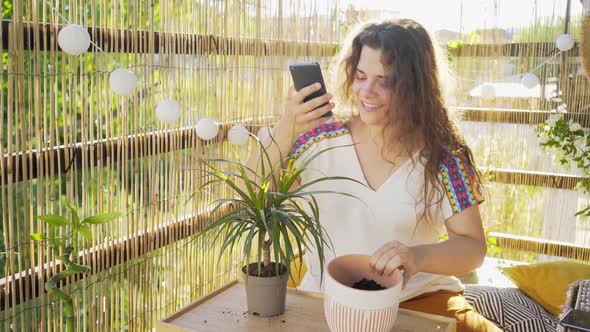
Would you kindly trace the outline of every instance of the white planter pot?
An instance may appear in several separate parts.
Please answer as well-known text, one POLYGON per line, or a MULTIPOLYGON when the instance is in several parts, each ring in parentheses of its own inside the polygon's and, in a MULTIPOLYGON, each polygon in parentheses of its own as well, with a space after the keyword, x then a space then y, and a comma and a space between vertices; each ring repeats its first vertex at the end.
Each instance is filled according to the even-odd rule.
POLYGON ((324 300, 324 312, 331 332, 390 332, 396 320, 401 292, 402 278, 401 272, 397 269, 391 276, 379 275, 370 270, 368 255, 346 255, 336 257, 328 263, 325 275, 324 300), (372 280, 387 288, 382 290, 361 290, 350 287, 363 278, 372 280))

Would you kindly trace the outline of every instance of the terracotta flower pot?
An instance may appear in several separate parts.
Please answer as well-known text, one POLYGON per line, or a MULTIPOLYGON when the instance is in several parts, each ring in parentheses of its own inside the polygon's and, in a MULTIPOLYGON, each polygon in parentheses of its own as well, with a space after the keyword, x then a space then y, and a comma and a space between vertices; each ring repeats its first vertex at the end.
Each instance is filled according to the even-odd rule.
POLYGON ((324 309, 329 328, 333 332, 390 332, 397 316, 402 282, 402 274, 398 269, 390 276, 382 275, 372 272, 369 266, 369 255, 346 255, 336 257, 327 265, 324 292, 324 309), (363 290, 352 288, 352 285, 363 278, 374 281, 386 288, 382 290, 363 290))

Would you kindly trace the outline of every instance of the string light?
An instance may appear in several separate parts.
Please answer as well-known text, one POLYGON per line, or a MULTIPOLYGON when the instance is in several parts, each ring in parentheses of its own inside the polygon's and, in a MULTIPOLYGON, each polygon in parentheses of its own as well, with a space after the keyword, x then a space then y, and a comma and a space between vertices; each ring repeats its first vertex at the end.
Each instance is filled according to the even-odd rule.
POLYGON ((156 108, 156 115, 159 120, 165 123, 172 123, 178 120, 181 114, 181 105, 177 102, 173 100, 169 99, 164 100, 159 102, 156 108))
MULTIPOLYGON (((79 55, 87 51, 92 43, 98 50, 108 56, 102 49, 92 41, 87 29, 82 26, 70 23, 54 8, 52 4, 46 1, 49 5, 68 25, 58 32, 58 44, 65 53, 72 55, 79 55)), ((111 71, 109 78, 109 84, 112 91, 121 96, 130 96, 137 87, 139 80, 133 71, 122 67, 111 71)), ((539 78, 532 72, 546 63, 561 52, 565 52, 571 49, 575 43, 573 37, 568 34, 562 34, 556 40, 555 45, 559 51, 535 68, 522 75, 520 83, 527 88, 531 89, 539 85, 539 78)), ((158 103, 156 110, 156 115, 159 120, 165 123, 172 123, 178 120, 181 114, 181 104, 171 99, 166 99, 158 103)), ((203 118, 197 124, 197 135, 203 139, 210 139, 216 136, 219 129, 217 123, 209 118, 203 118)), ((239 145, 246 143, 250 134, 244 126, 233 126, 228 133, 228 139, 233 143, 239 145)), ((492 82, 486 82, 481 85, 481 96, 485 99, 491 99, 496 97, 496 90, 492 82)), ((264 127, 257 132, 258 138, 263 141, 270 136, 270 128, 264 127)), ((583 0, 585 14, 590 9, 590 0, 583 0)))
POLYGON ((250 133, 246 127, 240 125, 236 125, 231 128, 230 129, 228 133, 228 138, 230 142, 236 145, 243 145, 247 143, 250 135, 250 133))
POLYGON ((574 45, 574 40, 572 36, 568 34, 562 34, 557 38, 556 42, 556 46, 559 50, 564 52, 570 50, 574 45))
POLYGON ((533 88, 539 84, 539 78, 534 74, 529 72, 523 75, 521 82, 524 86, 530 89, 533 88))
POLYGON ((263 142, 267 141, 270 138, 272 130, 270 127, 266 126, 264 126, 259 129, 256 135, 259 140, 263 142))
POLYGON ((121 96, 128 96, 136 89, 138 82, 136 75, 130 70, 126 68, 118 68, 110 73, 109 80, 110 87, 112 91, 121 96))
POLYGON ((76 56, 82 54, 87 51, 91 43, 91 39, 87 29, 82 26, 74 24, 69 24, 60 30, 58 34, 58 43, 61 49, 67 54, 76 56))
POLYGON ((198 121, 195 129, 198 137, 204 140, 209 140, 215 138, 217 135, 219 130, 219 126, 214 120, 210 118, 204 117, 198 121))

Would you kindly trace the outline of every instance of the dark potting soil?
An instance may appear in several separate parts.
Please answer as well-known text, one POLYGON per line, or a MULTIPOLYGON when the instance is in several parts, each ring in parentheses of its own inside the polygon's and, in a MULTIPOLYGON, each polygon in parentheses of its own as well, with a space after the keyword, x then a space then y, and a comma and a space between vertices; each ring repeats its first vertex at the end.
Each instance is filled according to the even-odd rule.
POLYGON ((363 278, 363 279, 357 282, 352 285, 352 288, 363 290, 381 290, 386 289, 385 287, 379 284, 373 280, 369 280, 365 278, 363 278))
MULTIPOLYGON (((261 263, 260 266, 262 270, 259 275, 258 267, 258 263, 251 263, 246 267, 245 265, 241 270, 251 276, 269 277, 273 277, 277 276, 276 271, 276 267, 274 262, 271 262, 265 269, 261 263), (246 269, 247 267, 247 271, 245 271, 246 269)), ((279 275, 283 275, 286 271, 286 268, 283 264, 279 269, 279 275)))

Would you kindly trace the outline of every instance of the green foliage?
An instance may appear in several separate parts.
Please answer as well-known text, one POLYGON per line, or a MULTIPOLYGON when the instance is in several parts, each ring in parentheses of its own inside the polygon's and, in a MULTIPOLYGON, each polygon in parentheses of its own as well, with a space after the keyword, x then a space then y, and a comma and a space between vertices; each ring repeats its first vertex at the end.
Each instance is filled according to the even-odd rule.
POLYGON ((13 15, 13 6, 12 1, 8 0, 4 0, 6 1, 3 1, 2 15, 2 19, 11 19, 13 15))
MULTIPOLYGON (((521 29, 513 36, 512 41, 515 42, 555 42, 557 37, 564 33, 565 25, 565 17, 537 17, 534 23, 527 27, 521 29)), ((574 37, 579 36, 580 30, 580 23, 572 20, 570 22, 568 33, 574 37)))
POLYGON ((490 236, 490 234, 489 230, 485 230, 485 234, 487 242, 487 255, 494 257, 500 254, 502 250, 498 247, 497 246, 497 241, 495 237, 490 236))
MULTIPOLYGON (((326 248, 331 249, 331 244, 329 238, 320 222, 320 215, 316 195, 325 194, 334 194, 358 198, 350 194, 327 190, 311 190, 312 186, 321 182, 346 180, 365 186, 362 183, 350 178, 338 176, 326 176, 317 178, 307 183, 297 184, 297 179, 308 168, 311 161, 333 148, 322 150, 308 157, 297 166, 293 157, 281 158, 280 165, 271 165, 270 158, 264 145, 258 142, 263 153, 260 159, 260 176, 240 162, 221 159, 203 161, 205 174, 214 179, 205 183, 200 190, 209 189, 214 185, 221 184, 228 187, 234 196, 215 200, 210 215, 215 216, 221 208, 230 206, 229 212, 213 219, 200 235, 205 237, 206 243, 221 241, 220 257, 227 249, 231 254, 236 244, 243 243, 240 251, 243 255, 242 259, 248 267, 253 247, 257 250, 259 264, 263 262, 263 269, 270 269, 271 247, 274 261, 287 266, 303 248, 310 248, 308 244, 313 243, 319 257, 322 277, 326 248), (223 170, 218 164, 237 171, 223 170)), ((275 264, 275 275, 279 275, 279 264, 275 264)), ((301 265, 302 255, 298 257, 301 265)), ((263 271, 259 266, 258 273, 263 271)))
POLYGON ((49 241, 49 247, 59 256, 62 263, 66 268, 62 271, 54 275, 46 282, 45 287, 48 293, 52 294, 64 302, 64 310, 66 317, 66 324, 68 332, 74 330, 75 312, 72 297, 67 293, 58 288, 60 281, 70 276, 80 273, 84 274, 90 272, 90 267, 85 265, 77 264, 78 254, 78 248, 81 242, 80 236, 88 241, 92 241, 92 233, 89 225, 102 224, 106 224, 120 217, 120 213, 107 213, 88 217, 80 222, 76 208, 64 197, 64 201, 70 211, 71 215, 70 219, 64 216, 56 215, 42 215, 37 217, 49 225, 49 236, 37 233, 30 234, 30 238, 35 241, 49 241), (66 228, 62 235, 56 235, 56 228, 66 228))
POLYGON ((481 42, 481 37, 478 32, 477 30, 473 30, 466 36, 467 42, 467 43, 472 44, 476 44, 481 42))
MULTIPOLYGON (((566 121, 561 114, 554 114, 546 122, 540 125, 541 131, 539 134, 540 144, 543 148, 550 150, 558 150, 559 163, 568 167, 574 165, 582 171, 583 178, 576 185, 576 190, 581 190, 585 193, 590 192, 590 151, 588 147, 590 144, 590 136, 585 132, 580 124, 573 121, 574 120, 566 121)), ((575 215, 590 216, 590 205, 575 213, 575 215)))
POLYGON ((463 43, 461 40, 455 39, 457 40, 452 40, 448 41, 447 45, 447 49, 450 51, 453 50, 457 50, 461 45, 462 47, 463 43))

